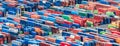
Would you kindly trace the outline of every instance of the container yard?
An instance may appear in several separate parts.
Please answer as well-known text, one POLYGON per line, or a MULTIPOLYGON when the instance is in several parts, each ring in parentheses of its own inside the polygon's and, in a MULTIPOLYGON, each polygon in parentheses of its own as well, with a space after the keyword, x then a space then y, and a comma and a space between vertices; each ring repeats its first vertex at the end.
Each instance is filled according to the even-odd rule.
POLYGON ((120 46, 120 0, 0 0, 0 46, 120 46))

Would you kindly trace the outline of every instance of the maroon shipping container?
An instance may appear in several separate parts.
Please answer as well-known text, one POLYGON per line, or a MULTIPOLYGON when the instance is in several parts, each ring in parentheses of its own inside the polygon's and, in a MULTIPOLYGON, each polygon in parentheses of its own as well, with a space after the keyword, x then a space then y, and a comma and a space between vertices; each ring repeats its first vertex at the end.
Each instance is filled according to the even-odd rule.
POLYGON ((75 5, 75 0, 69 0, 69 5, 75 5))
POLYGON ((57 27, 51 26, 52 30, 52 33, 59 33, 59 29, 57 27))
POLYGON ((38 8, 39 10, 43 10, 44 8, 44 7, 39 5, 38 8))
POLYGON ((68 1, 64 1, 63 3, 62 1, 62 6, 69 6, 69 2, 68 1))
POLYGON ((52 45, 42 42, 41 41, 40 46, 52 46, 52 45))
POLYGON ((25 35, 29 34, 29 32, 24 32, 25 35))
POLYGON ((41 0, 30 0, 34 2, 39 2, 41 0))
POLYGON ((11 37, 9 33, 2 32, 2 33, 4 36, 4 40, 7 40, 8 43, 12 42, 11 41, 11 37))

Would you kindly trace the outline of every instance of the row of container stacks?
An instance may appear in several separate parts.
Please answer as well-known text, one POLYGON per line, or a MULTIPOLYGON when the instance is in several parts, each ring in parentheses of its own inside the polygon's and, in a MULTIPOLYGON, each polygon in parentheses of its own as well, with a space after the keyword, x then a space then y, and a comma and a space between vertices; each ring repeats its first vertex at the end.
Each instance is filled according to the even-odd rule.
POLYGON ((113 3, 115 5, 117 5, 117 7, 111 6, 107 4, 107 5, 104 4, 108 3, 112 5, 113 4, 111 2, 107 1, 109 2, 105 1, 101 0, 102 1, 94 2, 90 2, 78 0, 65 0, 67 1, 61 0, 56 1, 58 0, 55 1, 51 0, 46 1, 44 0, 28 0, 30 1, 24 0, 17 0, 19 1, 11 0, 4 0, 6 1, 1 1, 0 14, 2 16, 6 16, 6 14, 17 15, 21 15, 21 12, 22 14, 25 10, 26 11, 30 12, 37 11, 44 9, 47 9, 51 7, 52 6, 65 6, 63 5, 68 6, 76 5, 78 8, 83 8, 91 11, 95 13, 96 14, 107 14, 109 16, 114 16, 115 15, 120 16, 119 11, 120 13, 119 9, 119 5, 118 4, 120 3, 115 4, 113 3), (81 3, 78 3, 79 2, 81 3), (103 4, 100 4, 101 3, 103 4))
POLYGON ((93 0, 95 1, 89 0, 0 0, 0 46, 120 46, 120 6, 119 0, 118 1, 108 0, 93 0), (108 26, 106 28, 100 27, 98 27, 103 25, 104 25, 108 26))

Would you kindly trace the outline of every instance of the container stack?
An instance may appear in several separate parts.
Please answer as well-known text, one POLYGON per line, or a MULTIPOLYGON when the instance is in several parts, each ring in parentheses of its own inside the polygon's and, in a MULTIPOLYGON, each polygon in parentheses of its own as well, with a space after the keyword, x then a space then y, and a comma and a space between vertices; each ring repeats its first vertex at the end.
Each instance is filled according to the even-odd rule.
POLYGON ((0 0, 0 46, 120 46, 120 1, 118 0, 0 0))

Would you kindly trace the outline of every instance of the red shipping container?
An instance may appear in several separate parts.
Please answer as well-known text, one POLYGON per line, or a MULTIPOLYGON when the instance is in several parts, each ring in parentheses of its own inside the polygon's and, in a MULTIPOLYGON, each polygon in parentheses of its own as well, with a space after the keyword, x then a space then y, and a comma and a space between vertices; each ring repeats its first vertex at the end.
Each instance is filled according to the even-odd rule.
POLYGON ((8 35, 4 34, 3 35, 4 39, 3 37, 3 42, 7 41, 7 36, 8 35))
POLYGON ((115 28, 109 28, 111 29, 107 29, 112 32, 113 31, 119 31, 115 28))
POLYGON ((79 8, 84 8, 86 6, 82 4, 81 5, 80 3, 79 8))
POLYGON ((120 35, 112 33, 111 36, 118 37, 120 37, 120 35))
POLYGON ((34 14, 30 16, 32 17, 30 18, 39 19, 40 19, 40 16, 35 14, 34 14))
POLYGON ((2 28, 0 28, 0 31, 2 31, 2 28))
POLYGON ((117 31, 110 31, 113 33, 120 35, 120 33, 117 31))
POLYGON ((34 2, 39 2, 41 0, 30 0, 34 2))
POLYGON ((49 9, 45 11, 48 11, 46 12, 52 13, 55 11, 51 9, 49 9))
POLYGON ((24 32, 25 35, 29 34, 29 32, 24 32))
POLYGON ((19 22, 20 22, 20 18, 14 18, 14 21, 19 22))
POLYGON ((116 10, 115 12, 117 16, 120 16, 120 10, 116 10))
POLYGON ((80 23, 80 20, 76 19, 74 19, 74 22, 78 24, 80 23))
POLYGON ((69 43, 65 42, 61 42, 60 45, 61 46, 71 46, 69 43))
POLYGON ((2 3, 0 3, 0 6, 2 6, 2 3))
POLYGON ((65 20, 64 19, 64 23, 67 24, 71 25, 72 23, 72 22, 65 20))
POLYGON ((89 33, 93 35, 99 35, 97 33, 91 32, 89 33))
POLYGON ((42 42, 41 41, 40 46, 50 46, 52 45, 42 42))
POLYGON ((13 1, 15 0, 6 0, 4 1, 9 2, 13 1))
POLYGON ((100 46, 100 43, 98 42, 96 42, 96 46, 100 46))
POLYGON ((0 15, 4 14, 2 13, 4 12, 0 11, 0 15))
POLYGON ((116 18, 111 18, 111 21, 116 21, 118 19, 116 18))
POLYGON ((115 1, 110 1, 109 0, 110 4, 114 5, 118 5, 119 4, 115 1))
POLYGON ((3 38, 0 38, 0 44, 3 44, 3 38))
POLYGON ((49 37, 46 39, 51 42, 54 42, 55 44, 55 40, 57 39, 49 37))
POLYGON ((74 38, 66 37, 67 42, 68 41, 72 41, 71 42, 76 40, 74 38))
POLYGON ((81 38, 81 36, 77 35, 75 35, 75 39, 78 40, 82 39, 81 38))
POLYGON ((112 33, 112 38, 114 36, 116 38, 120 37, 120 35, 116 34, 117 33, 112 33))
POLYGON ((75 1, 73 0, 69 0, 69 5, 74 5, 75 3, 75 1))
POLYGON ((109 41, 101 38, 100 40, 99 38, 99 41, 104 42, 109 42, 109 41))
POLYGON ((20 19, 23 20, 27 20, 27 17, 25 17, 21 16, 20 19))
POLYGON ((45 24, 48 25, 54 26, 54 23, 50 21, 45 21, 45 24))
POLYGON ((9 1, 9 2, 8 6, 11 7, 16 7, 17 6, 17 2, 15 1, 9 1))
POLYGON ((72 33, 78 34, 76 33, 83 31, 78 29, 74 29, 73 28, 72 33))
POLYGON ((106 36, 112 39, 116 38, 110 34, 106 34, 106 36))
POLYGON ((74 19, 72 20, 77 19, 81 19, 81 17, 76 15, 70 15, 71 19, 74 19))
POLYGON ((104 43, 98 42, 97 41, 96 46, 104 46, 104 43))
POLYGON ((97 2, 95 7, 98 9, 99 8, 110 8, 110 6, 98 3, 97 2))
POLYGON ((94 16, 95 23, 96 22, 98 23, 102 21, 104 17, 98 16, 94 16))
POLYGON ((40 40, 46 40, 46 38, 38 35, 37 36, 36 34, 35 39, 40 40))
POLYGON ((24 1, 23 3, 25 4, 29 3, 25 0, 24 1))
POLYGON ((13 28, 15 27, 15 25, 11 23, 8 25, 13 28))
POLYGON ((94 10, 94 6, 87 6, 87 8, 86 6, 87 10, 94 10))
POLYGON ((95 40, 98 40, 102 38, 98 36, 95 36, 95 40))
POLYGON ((48 16, 50 14, 48 13, 44 13, 44 16, 48 16))
POLYGON ((113 46, 110 42, 106 42, 101 44, 105 45, 103 46, 113 46))
POLYGON ((108 36, 116 37, 120 37, 120 35, 116 34, 115 34, 109 33, 111 34, 105 34, 108 36))
POLYGON ((56 13, 52 13, 55 14, 64 14, 61 12, 54 12, 56 13))
POLYGON ((85 37, 84 39, 83 37, 83 42, 91 41, 90 40, 90 39, 85 37))
POLYGON ((107 9, 103 8, 98 8, 98 12, 105 13, 107 12, 107 9))
POLYGON ((65 23, 64 22, 63 23, 64 19, 60 17, 56 17, 56 22, 61 24, 65 23))
POLYGON ((80 24, 80 26, 84 26, 85 22, 85 20, 74 19, 74 22, 78 24, 80 24))

